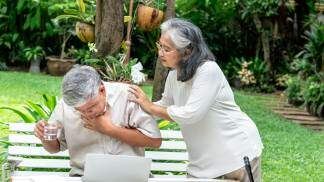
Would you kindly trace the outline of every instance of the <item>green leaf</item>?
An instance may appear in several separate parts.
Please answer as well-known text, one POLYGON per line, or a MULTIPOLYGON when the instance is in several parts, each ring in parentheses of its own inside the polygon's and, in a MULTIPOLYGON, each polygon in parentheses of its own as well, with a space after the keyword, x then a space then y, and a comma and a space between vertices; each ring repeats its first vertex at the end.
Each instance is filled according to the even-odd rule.
POLYGON ((81 13, 85 13, 85 5, 83 0, 76 0, 76 2, 78 6, 81 13))
POLYGON ((25 0, 19 0, 16 7, 18 14, 20 14, 23 10, 25 4, 25 0))
POLYGON ((26 30, 31 27, 31 18, 32 14, 28 14, 25 22, 23 26, 23 29, 26 30))
POLYGON ((40 105, 38 106, 42 108, 41 109, 45 112, 47 116, 50 116, 51 112, 49 108, 46 106, 41 104, 37 104, 40 105))
POLYGON ((132 17, 130 16, 124 16, 124 23, 126 23, 132 20, 132 17))
POLYGON ((41 106, 30 101, 27 101, 27 104, 29 107, 30 108, 37 112, 38 113, 40 117, 45 118, 47 118, 48 117, 46 113, 41 106))
POLYGON ((11 45, 10 42, 4 42, 4 44, 7 48, 11 49, 11 45))
POLYGON ((69 18, 80 20, 82 21, 82 18, 78 16, 74 15, 60 15, 55 18, 56 21, 60 21, 64 19, 71 19, 69 18))
POLYGON ((1 121, 0 120, 0 125, 4 125, 2 126, 8 127, 9 125, 9 123, 1 121))
POLYGON ((31 116, 32 114, 33 120, 32 122, 35 122, 41 119, 42 119, 38 113, 30 108, 29 108, 25 106, 22 107, 26 109, 24 110, 27 110, 28 111, 31 116))
POLYGON ((18 39, 19 35, 20 34, 17 33, 13 34, 12 39, 12 41, 16 41, 18 39))
POLYGON ((42 96, 44 100, 44 105, 48 108, 50 113, 49 112, 49 116, 54 109, 57 103, 57 97, 55 96, 50 96, 46 94, 43 94, 42 96))
POLYGON ((65 13, 69 15, 79 15, 80 13, 78 10, 74 9, 65 9, 64 12, 65 13))
MULTIPOLYGON (((1 139, 0 142, 2 145, 2 146, 10 146, 14 145, 12 144, 8 141, 8 137, 5 138, 7 139, 1 139)), ((8 147, 4 147, 6 148, 8 147)))
POLYGON ((41 8, 42 7, 38 6, 36 13, 32 20, 34 23, 34 28, 39 29, 41 25, 41 8))
POLYGON ((160 128, 161 129, 169 125, 170 122, 166 120, 164 120, 162 121, 158 124, 159 129, 160 128))
POLYGON ((26 123, 30 123, 34 122, 34 118, 26 113, 23 112, 19 110, 13 108, 7 107, 0 107, 0 109, 4 109, 13 111, 15 113, 21 117, 26 123))

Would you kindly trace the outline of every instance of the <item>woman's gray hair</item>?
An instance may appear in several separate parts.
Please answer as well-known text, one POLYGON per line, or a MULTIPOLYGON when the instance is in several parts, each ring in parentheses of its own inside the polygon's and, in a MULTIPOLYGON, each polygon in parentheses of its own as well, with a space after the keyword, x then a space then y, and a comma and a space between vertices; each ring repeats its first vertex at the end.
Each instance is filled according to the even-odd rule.
POLYGON ((181 55, 181 59, 178 65, 180 69, 178 75, 178 80, 184 82, 189 80, 193 77, 197 70, 200 65, 207 61, 215 61, 215 57, 209 49, 203 38, 201 31, 197 26, 190 22, 186 20, 177 18, 172 18, 161 24, 161 33, 169 35, 171 40, 174 44, 181 55))
POLYGON ((63 100, 66 104, 70 106, 77 107, 83 104, 89 100, 87 99, 91 99, 97 96, 99 91, 99 87, 102 82, 101 81, 100 76, 97 71, 93 68, 89 66, 84 66, 76 65, 64 76, 62 84, 62 90, 63 100))

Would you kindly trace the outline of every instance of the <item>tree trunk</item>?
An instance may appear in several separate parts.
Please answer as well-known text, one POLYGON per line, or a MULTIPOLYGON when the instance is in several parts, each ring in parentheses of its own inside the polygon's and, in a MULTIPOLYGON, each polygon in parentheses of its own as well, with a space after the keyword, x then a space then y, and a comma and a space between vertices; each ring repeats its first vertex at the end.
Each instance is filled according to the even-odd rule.
POLYGON ((99 57, 103 57, 109 54, 116 53, 120 49, 121 43, 123 39, 123 31, 124 27, 123 20, 124 17, 123 12, 123 1, 117 0, 96 0, 96 13, 95 36, 95 40, 97 51, 98 49, 97 56, 99 57))
POLYGON ((259 57, 261 50, 262 46, 261 44, 261 40, 260 36, 257 40, 256 48, 255 55, 257 57, 259 57))
MULTIPOLYGON (((153 88, 152 101, 157 101, 161 99, 165 84, 166 78, 168 74, 168 69, 163 66, 159 60, 157 60, 156 63, 154 79, 153 88)), ((175 4, 174 0, 167 0, 167 9, 165 15, 165 20, 169 19, 170 18, 175 17, 175 4)))
POLYGON ((253 18, 254 22, 256 26, 257 31, 261 34, 261 39, 263 54, 263 58, 264 60, 267 64, 270 69, 271 67, 270 50, 270 44, 269 35, 269 31, 265 29, 262 27, 262 23, 258 16, 256 14, 253 18))
POLYGON ((174 0, 167 0, 167 7, 165 16, 165 20, 167 20, 167 19, 175 17, 175 4, 174 0))
POLYGON ((269 69, 270 68, 271 68, 270 50, 270 44, 269 35, 269 31, 265 30, 263 30, 261 34, 262 45, 263 49, 263 58, 266 63, 267 63, 269 69))

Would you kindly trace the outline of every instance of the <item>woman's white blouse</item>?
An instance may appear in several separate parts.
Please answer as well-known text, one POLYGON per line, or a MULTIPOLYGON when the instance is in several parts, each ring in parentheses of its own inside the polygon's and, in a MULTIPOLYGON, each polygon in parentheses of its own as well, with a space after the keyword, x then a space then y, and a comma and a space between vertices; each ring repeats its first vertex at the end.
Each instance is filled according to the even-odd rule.
POLYGON ((171 118, 179 124, 187 147, 189 158, 188 173, 196 177, 207 178, 214 178, 238 169, 244 166, 243 157, 248 156, 250 160, 261 155, 263 145, 258 131, 252 120, 244 113, 240 109, 235 102, 233 93, 223 73, 216 62, 209 61, 200 66, 192 79, 185 82, 177 81, 177 71, 173 70, 169 74, 166 81, 165 88, 162 99, 155 104, 167 107, 167 112, 171 118))

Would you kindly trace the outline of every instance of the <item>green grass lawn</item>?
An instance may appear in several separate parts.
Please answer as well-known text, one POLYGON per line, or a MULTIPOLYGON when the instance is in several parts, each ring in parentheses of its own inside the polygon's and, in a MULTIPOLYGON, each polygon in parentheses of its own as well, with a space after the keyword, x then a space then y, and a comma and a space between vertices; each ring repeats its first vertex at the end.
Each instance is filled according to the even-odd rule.
MULTIPOLYGON (((235 94, 236 100, 240 107, 244 111, 254 120, 258 127, 265 147, 262 158, 262 173, 264 181, 320 181, 324 179, 324 132, 315 132, 292 123, 273 113, 261 104, 260 98, 266 96, 252 96, 236 90, 235 94)), ((27 100, 31 100, 35 102, 41 101, 41 94, 45 93, 60 96, 60 87, 61 77, 54 77, 38 74, 34 74, 11 72, 0 72, 0 106, 10 106, 19 107, 27 100)), ((5 122, 9 121, 13 122, 20 119, 9 111, 0 110, 0 122, 5 122)), ((152 90, 151 86, 143 86, 144 90, 151 96, 152 90)), ((8 131, 2 128, 0 136, 6 136, 8 131)))

